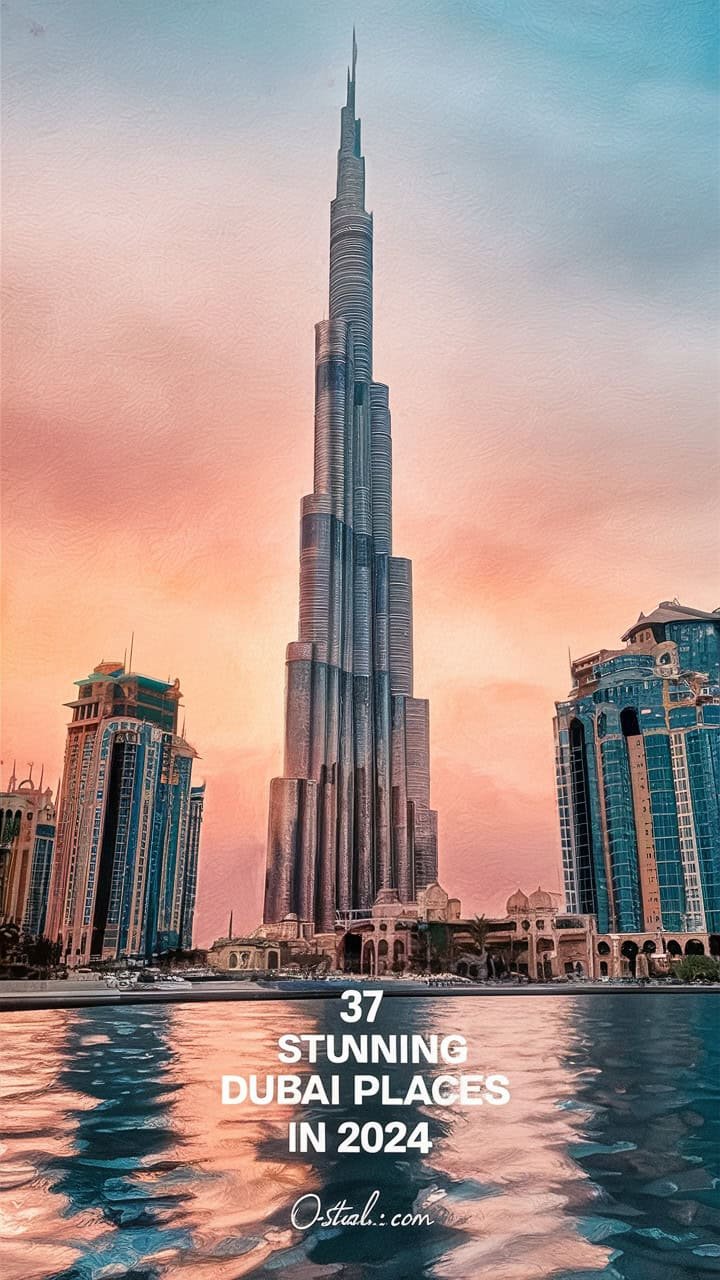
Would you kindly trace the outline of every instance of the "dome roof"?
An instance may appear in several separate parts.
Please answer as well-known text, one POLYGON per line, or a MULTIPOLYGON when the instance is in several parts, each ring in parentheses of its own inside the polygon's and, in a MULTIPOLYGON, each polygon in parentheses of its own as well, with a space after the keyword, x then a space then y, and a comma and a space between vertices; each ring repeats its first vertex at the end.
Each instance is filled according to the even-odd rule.
POLYGON ((515 893, 510 896, 506 904, 506 908, 508 915, 527 910, 529 903, 527 896, 518 888, 515 893))
POLYGON ((553 901, 551 896, 548 892, 544 891, 538 885, 538 889, 530 895, 528 906, 532 909, 553 910, 553 901))
POLYGON ((426 900, 447 902, 448 898, 447 894, 437 880, 428 884, 425 889, 425 894, 426 900))

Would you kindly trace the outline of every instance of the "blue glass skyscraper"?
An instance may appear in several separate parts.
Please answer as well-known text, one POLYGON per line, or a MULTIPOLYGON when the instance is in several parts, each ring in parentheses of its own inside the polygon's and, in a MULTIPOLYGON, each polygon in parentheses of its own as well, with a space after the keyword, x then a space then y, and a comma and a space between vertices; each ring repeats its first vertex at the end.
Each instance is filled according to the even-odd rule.
POLYGON ((60 938, 65 954, 77 963, 130 956, 147 958, 159 952, 191 945, 203 788, 192 787, 192 768, 196 753, 177 730, 180 682, 165 682, 127 671, 123 663, 104 662, 78 683, 78 696, 72 701, 58 814, 57 849, 49 891, 46 932, 54 940, 60 938))
POLYGON ((720 931, 720 611, 708 613, 682 606, 676 600, 662 603, 647 618, 643 614, 624 636, 625 649, 598 651, 572 663, 573 687, 568 699, 556 704, 555 730, 557 785, 567 909, 597 915, 600 932, 669 931, 720 931))

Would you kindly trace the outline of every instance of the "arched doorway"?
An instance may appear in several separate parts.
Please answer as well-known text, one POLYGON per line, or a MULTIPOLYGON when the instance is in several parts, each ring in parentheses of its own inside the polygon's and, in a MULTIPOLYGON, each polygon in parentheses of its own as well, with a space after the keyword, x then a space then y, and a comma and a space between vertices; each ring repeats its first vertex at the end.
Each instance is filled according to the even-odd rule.
POLYGON ((630 973, 632 977, 635 977, 636 971, 636 962, 639 949, 637 943, 631 940, 627 940, 622 944, 621 951, 621 955, 627 960, 630 973))
POLYGON ((238 966, 238 958, 237 953, 233 952, 234 953, 230 953, 229 960, 229 969, 236 969, 238 966))
POLYGON ((696 955, 704 955, 705 951, 703 943, 699 940, 695 939, 689 939, 685 946, 685 956, 696 955))
POLYGON ((267 954, 267 968, 270 970, 276 970, 280 968, 279 959, 279 953, 275 950, 269 950, 267 954))
POLYGON ((364 945, 362 953, 362 972, 370 975, 374 975, 376 971, 375 958, 375 945, 373 939, 368 939, 364 945))
POLYGON ((672 957, 676 958, 682 956, 682 946, 674 939, 667 942, 667 953, 672 957))
POLYGON ((547 982, 553 977, 552 970, 551 953, 555 950, 552 938, 540 937, 537 943, 537 977, 539 981, 547 982))
POLYGON ((405 945, 403 939, 396 938, 393 945, 393 969, 397 972, 401 971, 404 967, 405 955, 405 945))
POLYGON ((387 939, 383 938, 378 942, 377 955, 378 959, 377 964, 377 970, 379 976, 387 972, 388 964, 389 945, 387 939))
POLYGON ((709 954, 714 957, 720 957, 720 935, 716 934, 709 935, 709 954))
POLYGON ((343 940, 343 948, 342 952, 343 960, 343 968, 345 972, 358 973, 362 971, 362 962, 361 958, 362 946, 362 936, 358 934, 346 933, 343 940))

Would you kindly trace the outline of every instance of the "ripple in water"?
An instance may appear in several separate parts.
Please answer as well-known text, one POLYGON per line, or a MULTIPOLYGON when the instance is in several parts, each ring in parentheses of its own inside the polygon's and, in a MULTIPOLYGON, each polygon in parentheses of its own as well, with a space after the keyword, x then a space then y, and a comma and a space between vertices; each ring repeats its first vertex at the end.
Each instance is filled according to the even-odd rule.
MULTIPOLYGON (((5 1280, 211 1280, 262 1277, 288 1280, 435 1277, 451 1280, 586 1280, 600 1276, 626 1280, 691 1280, 720 1273, 717 1003, 712 992, 641 997, 620 994, 492 999, 403 998, 384 1001, 374 1031, 463 1033, 469 1044, 468 1071, 508 1074, 513 1094, 509 1106, 459 1109, 381 1108, 371 1099, 362 1108, 362 1120, 428 1120, 433 1144, 430 1153, 290 1156, 287 1150, 288 1107, 222 1107, 219 1084, 222 1073, 278 1072, 277 1036, 283 1032, 347 1032, 337 1001, 178 1005, 15 1014, 4 1016, 0 1081, 3 1128, 0 1151, 0 1272, 5 1280), (427 1227, 369 1229, 345 1227, 292 1230, 289 1210, 299 1195, 315 1191, 327 1207, 342 1199, 360 1209, 377 1188, 384 1213, 427 1211, 434 1221, 427 1227)), ((328 1130, 352 1113, 345 1104, 335 1108, 308 1107, 301 1118, 328 1121, 328 1130)), ((395 1087, 423 1068, 384 1066, 395 1087)), ((348 1068, 319 1063, 318 1072, 348 1074, 348 1068)))

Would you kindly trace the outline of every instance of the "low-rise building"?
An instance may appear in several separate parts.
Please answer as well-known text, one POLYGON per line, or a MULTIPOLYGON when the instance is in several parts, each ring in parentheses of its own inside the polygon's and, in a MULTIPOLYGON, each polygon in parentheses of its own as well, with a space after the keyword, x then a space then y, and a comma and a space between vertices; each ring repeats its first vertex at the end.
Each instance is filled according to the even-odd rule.
POLYGON ((275 972, 281 969, 316 970, 328 969, 377 977, 435 970, 480 980, 514 974, 545 982, 572 976, 595 980, 668 975, 674 962, 688 955, 720 955, 720 937, 703 933, 598 933, 595 916, 566 911, 558 902, 559 896, 539 887, 529 895, 519 889, 508 898, 504 917, 463 916, 459 898, 451 898, 436 881, 418 893, 416 903, 402 903, 394 890, 381 891, 370 911, 338 914, 335 932, 309 936, 293 915, 276 925, 263 925, 248 935, 234 936, 231 921, 227 936, 218 939, 208 953, 208 965, 218 971, 238 974, 275 972))
POLYGON ((376 975, 437 968, 478 979, 510 973, 524 974, 533 980, 548 980, 570 974, 596 977, 596 925, 594 917, 565 912, 557 905, 552 894, 539 888, 528 896, 519 890, 508 899, 505 918, 463 917, 459 899, 451 898, 436 881, 418 894, 417 903, 403 905, 392 891, 379 894, 370 914, 339 923, 335 946, 335 966, 345 971, 376 975))
POLYGON ((638 933, 630 934, 606 933, 597 935, 595 941, 595 976, 612 978, 665 976, 670 973, 673 965, 684 957, 692 955, 707 955, 720 956, 720 936, 703 933, 670 933, 659 930, 653 933, 638 933))
POLYGON ((237 973, 264 972, 277 971, 290 959, 286 944, 274 944, 265 939, 248 936, 236 936, 217 939, 207 953, 207 963, 210 968, 220 972, 237 973))

